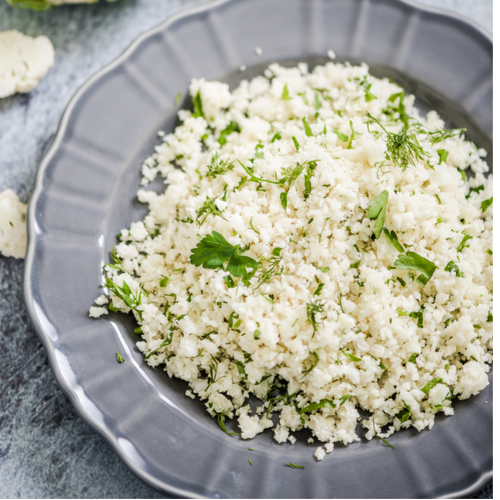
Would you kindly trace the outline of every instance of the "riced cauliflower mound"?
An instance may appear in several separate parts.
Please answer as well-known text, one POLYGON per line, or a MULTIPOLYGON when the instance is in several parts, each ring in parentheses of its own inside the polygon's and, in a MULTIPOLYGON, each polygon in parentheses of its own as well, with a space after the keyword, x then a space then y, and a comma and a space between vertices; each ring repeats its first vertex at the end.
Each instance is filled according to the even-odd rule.
MULTIPOLYGON (((237 418, 242 438, 248 439, 273 426, 272 413, 280 414, 273 433, 277 442, 296 441, 291 432, 306 428, 326 446, 316 451, 318 460, 333 450, 334 442, 350 443, 360 439, 355 429, 361 421, 367 439, 386 437, 403 428, 432 428, 437 412, 453 415, 452 398, 466 399, 487 387, 492 356, 492 177, 487 177, 486 152, 464 139, 462 130, 447 130, 434 110, 421 118, 410 97, 395 83, 370 77, 367 66, 329 63, 309 73, 305 63, 289 69, 272 64, 265 74, 230 91, 226 83, 193 80, 190 89, 195 111, 179 111, 182 124, 169 134, 143 166, 144 185, 160 174, 168 183, 163 195, 140 189, 138 199, 150 205, 149 216, 123 230, 111 265, 106 265, 106 287, 112 292, 110 309, 135 314, 143 338, 137 345, 152 367, 163 366, 169 375, 189 382, 189 397, 198 396, 225 430, 224 419, 237 418), (251 394, 263 401, 254 413, 248 403, 251 394), (372 415, 362 420, 359 409, 367 410, 372 415), (466 180, 466 168, 470 168, 474 176, 466 180)), ((107 311, 103 306, 93 310, 95 317, 107 311)))

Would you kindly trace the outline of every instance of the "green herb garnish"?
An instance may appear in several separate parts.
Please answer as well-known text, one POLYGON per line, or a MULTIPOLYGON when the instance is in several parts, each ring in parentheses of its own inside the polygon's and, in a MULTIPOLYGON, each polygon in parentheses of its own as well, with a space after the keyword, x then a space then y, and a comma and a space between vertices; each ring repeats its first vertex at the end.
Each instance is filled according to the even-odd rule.
POLYGON ((228 172, 234 170, 234 164, 228 160, 223 160, 218 152, 215 152, 211 159, 210 163, 208 166, 207 177, 209 178, 211 177, 215 179, 217 176, 226 174, 228 172))
POLYGON ((323 408, 330 408, 334 409, 336 408, 336 404, 332 401, 327 399, 323 399, 318 403, 312 403, 305 407, 299 410, 299 414, 309 413, 318 409, 323 408))
POLYGON ((419 357, 419 353, 413 353, 409 358, 409 360, 408 361, 412 363, 416 364, 416 359, 418 355, 419 357))
POLYGON ((307 317, 307 321, 313 328, 313 338, 318 329, 318 323, 315 318, 316 314, 324 312, 324 305, 319 302, 319 298, 314 301, 306 304, 307 317))
POLYGON ((361 358, 359 358, 351 354, 344 351, 344 349, 341 349, 341 352, 351 361, 356 362, 360 362, 361 360, 361 358))
POLYGON ((201 117, 205 118, 205 116, 203 110, 202 101, 200 91, 199 89, 198 91, 194 98, 193 97, 193 102, 194 112, 193 117, 201 117))
POLYGON ((285 85, 283 89, 281 99, 285 100, 289 100, 291 99, 289 94, 289 90, 287 85, 285 85))
POLYGON ((116 358, 118 362, 119 363, 123 363, 125 360, 120 354, 118 351, 116 354, 116 358))
POLYGON ((440 378, 434 378, 424 386, 424 387, 420 390, 426 394, 428 394, 431 389, 436 385, 442 382, 442 379, 440 378))
POLYGON ((455 271, 457 277, 461 278, 465 277, 464 273, 460 271, 459 267, 458 266, 454 261, 450 261, 446 266, 444 271, 451 272, 455 271))
POLYGON ((462 252, 464 248, 469 248, 470 246, 471 245, 467 245, 466 242, 474 237, 467 234, 466 233, 461 242, 457 248, 457 252, 462 252))
POLYGON ((374 229, 375 233, 375 237, 377 240, 381 233, 384 226, 386 215, 386 211, 388 200, 389 194, 387 190, 383 190, 382 193, 369 203, 368 208, 368 216, 371 220, 376 219, 374 229))
POLYGON ((314 359, 313 365, 308 369, 307 370, 303 370, 301 380, 305 377, 310 373, 311 373, 313 369, 317 366, 319 362, 319 358, 317 354, 314 352, 309 353, 311 354, 314 359))
POLYGON ((285 465, 292 468, 303 469, 304 469, 305 466, 301 465, 297 465, 292 463, 286 463, 285 465))
POLYGON ((492 205, 493 201, 493 197, 490 198, 485 200, 481 202, 481 208, 483 213, 492 205))
POLYGON ((191 264, 197 266, 202 266, 206 269, 217 269, 223 266, 226 261, 229 260, 226 269, 229 273, 236 277, 242 277, 248 280, 247 268, 257 269, 261 264, 248 256, 240 255, 248 248, 229 244, 221 234, 212 230, 212 234, 204 237, 191 252, 190 259, 191 264))
POLYGON ((218 139, 219 145, 224 146, 227 142, 227 137, 234 132, 239 133, 241 132, 241 129, 238 123, 233 121, 230 121, 230 122, 221 133, 218 139))
POLYGON ((384 233, 387 238, 390 242, 399 252, 404 253, 405 250, 404 250, 403 246, 399 243, 397 235, 394 230, 390 232, 385 228, 383 228, 384 233))
POLYGON ((416 280, 421 286, 425 286, 432 277, 433 274, 437 267, 434 263, 428 260, 414 252, 406 252, 406 254, 400 254, 394 264, 397 269, 404 270, 409 270, 409 269, 421 272, 421 274, 416 280))
POLYGON ((312 137, 313 135, 310 125, 307 119, 305 117, 302 119, 303 125, 304 123, 305 132, 307 137, 312 137))

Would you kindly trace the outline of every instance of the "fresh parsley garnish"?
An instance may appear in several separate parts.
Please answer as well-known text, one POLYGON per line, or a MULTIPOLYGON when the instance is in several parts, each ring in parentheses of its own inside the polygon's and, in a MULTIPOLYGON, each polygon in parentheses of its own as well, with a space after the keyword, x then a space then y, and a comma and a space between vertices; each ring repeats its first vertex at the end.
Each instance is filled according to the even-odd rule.
POLYGON ((381 233, 384 226, 386 215, 386 211, 388 200, 389 194, 387 190, 383 190, 382 193, 369 203, 368 210, 368 216, 371 220, 376 219, 375 226, 374 225, 375 238, 378 239, 381 233))
POLYGON ((216 196, 211 198, 207 196, 205 200, 200 208, 196 210, 196 221, 199 227, 203 224, 210 215, 217 216, 221 217, 223 220, 227 220, 223 216, 224 210, 219 210, 216 204, 216 200, 224 193, 220 193, 220 194, 216 196))
POLYGON ((305 175, 304 176, 304 185, 305 183, 304 192, 304 199, 308 199, 310 195, 312 189, 311 184, 311 179, 314 174, 314 171, 317 165, 316 161, 309 161, 308 164, 305 175))
POLYGON ((230 121, 230 122, 221 133, 218 139, 219 145, 224 146, 227 142, 227 137, 234 132, 239 133, 241 132, 241 129, 238 123, 233 121, 230 121))
POLYGON ((175 99, 174 104, 177 105, 180 101, 182 97, 182 92, 179 91, 176 96, 175 99))
POLYGON ((316 314, 324 312, 324 305, 317 299, 312 302, 306 304, 307 317, 307 321, 313 328, 313 338, 318 329, 318 323, 316 320, 316 314))
POLYGON ((384 233, 387 238, 390 242, 400 253, 404 253, 405 250, 404 250, 403 246, 399 243, 397 235, 394 230, 389 232, 386 228, 383 228, 384 233))
POLYGON ((439 165, 444 162, 446 163, 449 153, 448 151, 443 149, 438 149, 437 152, 439 156, 439 160, 440 158, 438 165, 439 165))
POLYGON ((422 305, 420 309, 417 311, 410 312, 409 316, 412 318, 417 319, 417 327, 419 328, 423 328, 423 318, 424 306, 422 305))
POLYGON ((285 465, 292 468, 303 469, 304 469, 305 466, 301 465, 297 465, 292 463, 286 463, 285 465))
POLYGON ((319 363, 319 359, 318 355, 314 352, 310 352, 311 356, 314 358, 314 362, 313 363, 307 370, 303 370, 301 380, 314 370, 318 364, 319 363))
POLYGON ((413 353, 409 358, 409 360, 408 361, 412 363, 416 364, 416 359, 419 354, 420 353, 413 353))
POLYGON ((445 271, 452 272, 454 271, 455 272, 457 277, 461 278, 465 277, 464 273, 460 271, 459 267, 458 266, 454 261, 450 261, 447 265, 446 264, 445 271))
POLYGON ((410 419, 411 415, 411 407, 408 405, 403 401, 404 409, 403 409, 395 416, 403 423, 410 419))
POLYGON ((166 346, 171 344, 173 337, 174 332, 173 327, 170 327, 169 330, 167 338, 162 342, 160 346, 159 346, 148 354, 145 358, 146 360, 148 359, 160 349, 166 346))
POLYGON ((347 142, 349 141, 349 137, 341 132, 337 130, 332 128, 332 132, 336 135, 337 135, 338 139, 342 141, 343 142, 347 142))
POLYGON ((400 254, 394 264, 397 269, 404 270, 412 270, 421 272, 420 276, 416 280, 421 286, 425 286, 432 277, 433 274, 437 267, 434 263, 428 260, 414 252, 406 252, 406 254, 400 254))
POLYGON ((256 270, 261 264, 250 257, 241 254, 248 248, 229 244, 221 234, 212 230, 212 234, 207 235, 199 242, 195 248, 191 250, 190 263, 198 267, 201 266, 206 269, 217 269, 222 267, 225 262, 229 260, 226 267, 226 271, 236 277, 248 279, 247 267, 256 270))
POLYGON ((428 394, 431 389, 436 385, 442 382, 442 379, 440 378, 434 378, 424 386, 424 387, 420 390, 426 394, 428 394))
POLYGON ((341 349, 341 352, 351 361, 356 362, 360 362, 361 360, 361 358, 359 358, 350 353, 345 352, 344 349, 341 349))
POLYGON ((309 413, 313 411, 317 410, 321 408, 330 408, 334 409, 336 408, 336 404, 332 401, 327 399, 323 399, 319 401, 321 402, 316 403, 312 403, 305 407, 299 410, 299 414, 309 413))
POLYGON ((120 299, 130 308, 136 311, 142 321, 142 311, 137 309, 141 305, 143 289, 137 290, 139 292, 133 293, 130 288, 125 279, 121 287, 116 284, 108 277, 106 279, 106 287, 120 299))
POLYGON ((227 434, 231 436, 236 436, 241 435, 238 433, 233 433, 229 432, 224 423, 225 418, 226 416, 225 414, 221 412, 222 413, 217 413, 218 422, 221 429, 227 434))
POLYGON ((341 406, 347 401, 353 397, 352 395, 345 395, 343 396, 342 397, 340 401, 339 406, 339 407, 341 406))
POLYGON ((310 125, 307 119, 305 117, 301 119, 304 125, 305 131, 307 137, 311 137, 314 136, 311 129, 310 125))
POLYGON ((481 202, 481 208, 483 213, 492 205, 493 201, 493 197, 490 198, 485 200, 481 202))
POLYGON ((194 112, 193 117, 201 117, 205 118, 205 116, 203 110, 202 101, 200 91, 199 89, 198 91, 194 98, 193 97, 193 102, 194 112))
POLYGON ((116 354, 116 358, 118 362, 119 363, 123 363, 125 360, 120 354, 118 351, 116 354))
POLYGON ((467 245, 466 242, 471 239, 473 239, 473 236, 466 234, 465 234, 461 242, 457 248, 457 252, 459 253, 463 251, 465 247, 466 248, 469 248, 470 246, 471 245, 467 245))
POLYGON ((285 85, 283 89, 281 99, 285 100, 289 100, 291 99, 289 94, 289 90, 287 85, 285 85))
POLYGON ((283 274, 283 270, 280 266, 282 258, 281 252, 283 248, 277 247, 272 250, 271 257, 268 259, 264 259, 268 264, 269 262, 269 266, 264 272, 263 270, 259 278, 259 286, 264 283, 269 283, 273 277, 283 274))

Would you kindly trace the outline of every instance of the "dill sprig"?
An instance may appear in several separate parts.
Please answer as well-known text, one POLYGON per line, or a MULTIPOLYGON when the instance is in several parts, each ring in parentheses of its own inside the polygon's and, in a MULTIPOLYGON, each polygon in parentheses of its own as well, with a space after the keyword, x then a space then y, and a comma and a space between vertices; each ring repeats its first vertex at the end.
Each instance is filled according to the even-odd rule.
POLYGON ((278 247, 273 249, 271 259, 262 259, 269 263, 269 267, 265 271, 263 270, 259 278, 259 284, 258 289, 262 284, 270 282, 274 276, 277 276, 283 274, 283 269, 280 265, 282 260, 282 256, 281 254, 282 248, 278 247))
POLYGON ((449 138, 454 137, 466 132, 467 128, 447 129, 439 129, 431 130, 427 129, 419 123, 415 125, 415 130, 421 134, 425 134, 427 139, 434 145, 439 143, 449 138))
POLYGON ((291 165, 291 166, 282 169, 282 174, 283 176, 279 183, 283 184, 288 183, 288 187, 291 188, 294 183, 298 178, 301 174, 305 168, 306 162, 302 164, 297 163, 295 167, 291 165))
POLYGON ((386 143, 387 145, 386 160, 390 160, 396 166, 398 166, 404 170, 410 166, 416 166, 416 161, 424 161, 430 155, 420 145, 416 136, 407 126, 403 126, 400 131, 396 133, 388 131, 380 122, 369 113, 364 114, 370 119, 366 124, 377 123, 387 135, 386 143))
POLYGON ((318 299, 306 304, 307 317, 307 321, 313 328, 313 338, 318 329, 318 323, 315 317, 317 313, 321 313, 324 312, 324 304, 319 301, 319 299, 318 299))
POLYGON ((212 355, 210 355, 212 359, 212 361, 209 367, 208 378, 208 384, 205 390, 206 392, 209 388, 209 387, 217 381, 218 360, 212 355))
POLYGON ((218 216, 225 220, 226 220, 223 216, 224 210, 219 210, 215 202, 224 192, 223 192, 218 195, 212 198, 207 196, 201 207, 196 211, 196 221, 199 227, 205 222, 209 215, 218 216))
POLYGON ((211 177, 215 179, 217 176, 226 174, 228 172, 234 170, 234 164, 228 160, 222 159, 219 153, 215 152, 211 159, 209 166, 208 164, 207 178, 211 177))

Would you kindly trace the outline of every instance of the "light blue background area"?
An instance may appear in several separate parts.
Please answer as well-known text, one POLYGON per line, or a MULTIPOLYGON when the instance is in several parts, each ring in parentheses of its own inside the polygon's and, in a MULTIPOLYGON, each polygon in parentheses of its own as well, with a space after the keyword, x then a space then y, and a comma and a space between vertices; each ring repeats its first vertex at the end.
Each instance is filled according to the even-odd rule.
MULTIPOLYGON (((77 497, 110 498, 161 498, 158 494, 133 476, 104 441, 81 421, 55 381, 42 346, 27 318, 22 297, 22 279, 23 261, 0 256, 0 498, 72 498, 77 497)), ((16 29, 32 36, 45 35, 51 39, 56 49, 56 63, 38 87, 28 95, 19 95, 0 100, 0 191, 12 187, 26 203, 32 191, 36 171, 54 136, 61 115, 71 96, 90 76, 117 57, 139 34, 180 10, 204 4, 206 0, 118 0, 114 3, 62 7, 43 13, 14 9, 0 0, 0 30, 16 29)), ((493 0, 419 0, 424 4, 448 9, 467 16, 491 32, 493 27, 493 0)), ((492 488, 490 484, 479 494, 479 498, 492 498, 492 488)))

